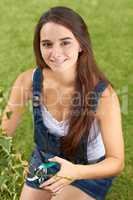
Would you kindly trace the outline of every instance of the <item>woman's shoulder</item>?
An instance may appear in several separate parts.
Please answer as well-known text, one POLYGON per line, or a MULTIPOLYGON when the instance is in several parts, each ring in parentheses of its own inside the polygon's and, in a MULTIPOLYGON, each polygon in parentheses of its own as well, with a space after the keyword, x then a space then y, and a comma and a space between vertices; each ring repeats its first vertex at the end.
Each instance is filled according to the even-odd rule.
POLYGON ((100 118, 106 117, 106 116, 110 114, 108 113, 112 113, 115 109, 115 111, 118 110, 116 111, 120 110, 120 107, 119 98, 115 89, 109 84, 105 89, 102 94, 99 100, 99 102, 97 110, 97 117, 100 118))
POLYGON ((30 68, 20 73, 19 76, 25 80, 29 79, 32 80, 32 75, 34 71, 36 68, 30 68))
POLYGON ((104 90, 101 95, 101 101, 103 101, 109 99, 116 99, 114 100, 118 99, 118 96, 116 91, 111 84, 108 84, 106 88, 104 90))
POLYGON ((18 88, 22 90, 25 94, 29 96, 30 99, 32 92, 32 79, 33 73, 36 68, 30 68, 20 73, 17 77, 13 85, 13 88, 18 88))
POLYGON ((21 81, 21 82, 23 85, 29 87, 27 86, 31 87, 32 85, 32 79, 33 73, 36 68, 30 68, 24 71, 19 74, 16 80, 21 81))

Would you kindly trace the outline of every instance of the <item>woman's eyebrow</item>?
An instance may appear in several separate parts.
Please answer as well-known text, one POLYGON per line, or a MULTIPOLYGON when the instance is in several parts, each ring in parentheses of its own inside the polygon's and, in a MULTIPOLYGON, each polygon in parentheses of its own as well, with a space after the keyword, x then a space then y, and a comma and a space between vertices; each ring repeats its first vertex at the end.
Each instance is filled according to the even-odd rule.
MULTIPOLYGON (((61 41, 69 39, 72 40, 72 38, 68 37, 64 37, 66 38, 60 38, 59 40, 61 41)), ((41 42, 50 42, 50 40, 46 39, 45 40, 41 40, 41 42)))

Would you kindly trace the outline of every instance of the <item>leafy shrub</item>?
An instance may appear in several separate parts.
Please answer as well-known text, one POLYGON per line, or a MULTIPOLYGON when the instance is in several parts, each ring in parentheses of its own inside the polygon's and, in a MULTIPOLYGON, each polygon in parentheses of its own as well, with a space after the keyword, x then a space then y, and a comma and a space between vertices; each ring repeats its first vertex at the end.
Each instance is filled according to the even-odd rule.
MULTIPOLYGON (((22 160, 22 158, 21 154, 16 151, 13 142, 13 138, 11 137, 6 136, 6 134, 0 127, 0 196, 0 200, 18 200, 20 195, 21 188, 24 181, 24 172, 23 174, 26 164, 27 166, 27 162, 22 160)), ((5 102, 3 92, 3 91, 0 87, 0 126, 1 127, 1 123, 2 111, 4 107, 5 102)), ((11 113, 7 113, 7 117, 9 118, 11 113)))

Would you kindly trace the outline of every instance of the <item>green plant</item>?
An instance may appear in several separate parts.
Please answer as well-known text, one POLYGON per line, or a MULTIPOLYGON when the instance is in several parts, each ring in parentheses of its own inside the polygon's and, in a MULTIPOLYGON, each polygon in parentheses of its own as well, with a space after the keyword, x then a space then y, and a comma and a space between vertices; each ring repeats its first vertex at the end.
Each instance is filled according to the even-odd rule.
MULTIPOLYGON (((27 162, 22 160, 22 158, 21 154, 16 151, 13 142, 13 138, 11 137, 6 136, 6 133, 0 127, 0 200, 18 200, 20 195, 21 187, 24 181, 24 168, 27 163, 27 162)), ((3 91, 4 90, 0 89, 0 110, 1 108, 0 122, 1 124, 2 111, 4 103, 4 98, 3 91)), ((10 115, 11 114, 7 113, 7 117, 10 118, 10 115)))

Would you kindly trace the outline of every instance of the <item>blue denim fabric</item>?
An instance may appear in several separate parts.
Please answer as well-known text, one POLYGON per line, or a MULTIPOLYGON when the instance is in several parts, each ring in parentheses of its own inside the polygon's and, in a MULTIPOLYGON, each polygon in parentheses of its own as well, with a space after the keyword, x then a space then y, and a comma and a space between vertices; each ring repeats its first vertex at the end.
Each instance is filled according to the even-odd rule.
MULTIPOLYGON (((46 162, 47 162, 49 157, 58 156, 67 159, 64 155, 60 150, 60 143, 61 137, 55 135, 50 133, 47 127, 44 125, 42 115, 41 107, 40 102, 40 98, 42 86, 42 70, 39 68, 37 68, 34 74, 33 79, 33 102, 32 100, 33 105, 34 127, 34 139, 36 146, 33 152, 31 157, 29 171, 33 171, 33 168, 37 168, 41 163, 46 162)), ((114 177, 108 177, 110 178, 97 179, 89 180, 91 179, 77 180, 71 183, 71 185, 73 185, 79 188, 97 200, 101 200, 105 199, 105 197, 109 189, 112 184, 112 179, 113 181, 114 177)), ((73 162, 76 164, 94 164, 92 163, 88 163, 87 156, 87 137, 83 136, 81 139, 80 143, 73 162)), ((97 103, 98 105, 98 100, 101 94, 107 86, 107 84, 102 81, 100 81, 97 85, 94 90, 95 93, 92 93, 92 97, 96 97, 94 99, 92 98, 94 107, 92 107, 93 111, 96 111, 97 103)), ((34 188, 40 189, 36 182, 33 183, 26 180, 26 184, 34 188)), ((105 158, 106 157, 101 157, 94 163, 99 162, 105 158)))
MULTIPOLYGON (((71 183, 71 185, 75 186, 79 188, 83 191, 91 196, 97 200, 104 200, 107 194, 107 193, 112 185, 112 183, 115 178, 116 177, 107 177, 109 178, 93 179, 83 179, 77 180, 71 183)), ((105 159, 105 156, 104 156, 100 158, 94 163, 97 163, 105 159)))

